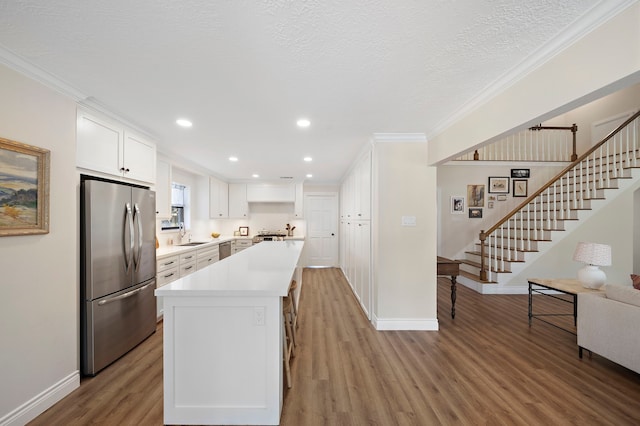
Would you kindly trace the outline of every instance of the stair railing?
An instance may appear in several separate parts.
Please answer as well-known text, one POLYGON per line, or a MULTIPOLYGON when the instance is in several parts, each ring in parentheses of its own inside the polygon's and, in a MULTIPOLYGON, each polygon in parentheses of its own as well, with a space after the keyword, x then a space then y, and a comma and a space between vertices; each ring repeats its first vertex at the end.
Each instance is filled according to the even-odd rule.
POLYGON ((473 160, 494 161, 516 161, 539 162, 563 162, 576 160, 576 134, 578 129, 576 124, 564 127, 558 126, 544 126, 540 124, 501 139, 477 149, 460 155, 456 160, 461 161, 473 160))
POLYGON ((603 189, 610 188, 611 180, 625 176, 625 168, 640 167, 640 161, 637 154, 640 149, 640 110, 574 161, 485 232, 480 230, 480 281, 488 281, 488 273, 506 272, 505 263, 519 261, 519 253, 532 250, 535 241, 548 240, 552 230, 560 229, 564 220, 575 218, 575 211, 588 208, 589 200, 600 197, 603 189))

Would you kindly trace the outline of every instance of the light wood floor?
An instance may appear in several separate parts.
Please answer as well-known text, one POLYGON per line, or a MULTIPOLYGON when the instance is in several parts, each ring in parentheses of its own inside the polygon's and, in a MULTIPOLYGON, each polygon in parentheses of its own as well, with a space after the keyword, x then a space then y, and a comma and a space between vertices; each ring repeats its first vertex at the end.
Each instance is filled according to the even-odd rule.
MULTIPOLYGON (((527 326, 527 295, 481 295, 459 285, 456 320, 450 319, 449 280, 440 279, 438 293, 439 332, 379 332, 374 330, 361 311, 340 271, 336 269, 308 269, 304 271, 299 333, 300 345, 292 362, 293 388, 286 393, 281 425, 315 425, 640 425, 640 376, 599 356, 578 358, 575 336, 540 322, 527 326)), ((127 355, 94 378, 83 379, 80 388, 33 421, 31 425, 162 425, 162 327, 156 333, 127 355)), ((534 307, 541 310, 567 309, 558 302, 537 296, 534 307)))

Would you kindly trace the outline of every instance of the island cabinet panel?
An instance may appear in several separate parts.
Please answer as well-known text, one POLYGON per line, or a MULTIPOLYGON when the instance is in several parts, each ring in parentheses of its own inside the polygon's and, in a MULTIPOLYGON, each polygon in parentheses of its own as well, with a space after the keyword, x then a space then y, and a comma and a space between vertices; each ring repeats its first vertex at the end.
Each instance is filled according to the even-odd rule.
POLYGON ((164 309, 163 367, 164 385, 164 424, 235 425, 278 425, 283 402, 283 336, 282 297, 286 296, 292 279, 296 279, 301 289, 300 260, 304 241, 283 241, 263 242, 158 289, 155 294, 163 299, 164 309))
POLYGON ((173 332, 165 337, 173 350, 164 356, 164 371, 173 373, 166 377, 164 424, 279 424, 283 388, 281 373, 281 298, 182 298, 165 307, 165 321, 173 325, 173 332), (220 324, 233 324, 233 327, 220 327, 220 324))

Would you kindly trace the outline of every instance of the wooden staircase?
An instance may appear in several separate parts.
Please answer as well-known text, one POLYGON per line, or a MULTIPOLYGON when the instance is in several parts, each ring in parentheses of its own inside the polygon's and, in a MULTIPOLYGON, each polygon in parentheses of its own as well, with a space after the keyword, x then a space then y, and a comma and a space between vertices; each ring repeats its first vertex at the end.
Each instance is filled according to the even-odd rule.
POLYGON ((508 282, 508 276, 518 264, 523 265, 532 254, 540 252, 550 245, 559 232, 566 232, 568 223, 580 220, 580 211, 592 210, 593 203, 606 202, 608 191, 620 189, 621 181, 633 178, 632 169, 640 167, 640 111, 631 117, 592 148, 574 161, 562 171, 489 229, 480 232, 479 239, 465 254, 465 258, 458 259, 461 263, 461 276, 480 284, 508 282))

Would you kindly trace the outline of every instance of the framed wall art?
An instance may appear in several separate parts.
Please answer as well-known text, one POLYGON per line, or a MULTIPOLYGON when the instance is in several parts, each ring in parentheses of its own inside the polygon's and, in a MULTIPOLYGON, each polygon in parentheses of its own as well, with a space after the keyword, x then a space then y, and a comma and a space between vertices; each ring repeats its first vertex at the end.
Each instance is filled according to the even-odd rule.
POLYGON ((511 178, 529 178, 530 176, 530 169, 511 169, 511 178))
POLYGON ((482 208, 469 208, 468 211, 469 209, 468 217, 471 218, 482 218, 482 208))
POLYGON ((241 226, 243 227, 239 227, 239 232, 240 236, 248 236, 249 234, 249 227, 241 226))
POLYGON ((476 184, 472 185, 467 185, 467 201, 469 207, 484 207, 484 199, 485 185, 479 185, 476 184))
POLYGON ((451 196, 451 201, 450 199, 451 207, 450 205, 451 210, 451 214, 463 214, 465 209, 465 197, 463 196, 451 196))
POLYGON ((488 180, 488 188, 489 186, 488 193, 504 194, 508 194, 510 191, 509 187, 509 183, 510 177, 489 177, 488 180))
POLYGON ((527 197, 528 195, 528 181, 523 179, 522 180, 518 179, 514 179, 513 182, 513 197, 527 197))
POLYGON ((6 139, 0 138, 0 236, 43 234, 49 233, 49 181, 50 151, 37 147, 6 139))

